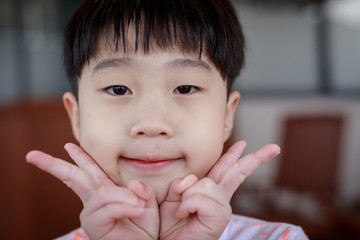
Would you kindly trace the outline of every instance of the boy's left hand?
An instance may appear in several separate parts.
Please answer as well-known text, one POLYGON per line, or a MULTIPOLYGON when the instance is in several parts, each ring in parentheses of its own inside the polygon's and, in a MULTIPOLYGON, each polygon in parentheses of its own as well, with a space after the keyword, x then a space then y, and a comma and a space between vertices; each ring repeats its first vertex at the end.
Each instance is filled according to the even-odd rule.
POLYGON ((179 236, 184 239, 219 239, 226 227, 231 217, 232 213, 230 203, 231 197, 242 182, 248 176, 259 167, 280 153, 280 147, 274 144, 265 145, 255 152, 244 157, 240 158, 246 146, 246 142, 240 141, 232 146, 219 160, 214 166, 206 177, 199 181, 194 175, 190 175, 182 179, 175 180, 171 185, 165 201, 161 204, 160 209, 161 226, 160 229, 160 239, 178 239, 179 236))

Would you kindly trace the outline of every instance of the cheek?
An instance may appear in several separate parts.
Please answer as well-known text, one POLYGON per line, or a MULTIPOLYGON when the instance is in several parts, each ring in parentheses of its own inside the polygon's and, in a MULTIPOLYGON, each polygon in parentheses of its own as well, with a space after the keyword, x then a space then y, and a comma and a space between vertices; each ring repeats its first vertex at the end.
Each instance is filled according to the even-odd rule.
POLYGON ((223 149, 223 145, 224 133, 223 129, 224 125, 224 122, 221 116, 215 117, 213 116, 212 118, 208 118, 196 125, 192 129, 191 140, 189 140, 190 144, 188 144, 189 149, 191 149, 192 157, 189 163, 190 171, 199 177, 204 177, 220 157, 223 149))
POLYGON ((116 152, 114 148, 115 143, 119 141, 115 137, 119 135, 113 133, 117 130, 106 126, 111 126, 109 120, 111 118, 105 118, 100 115, 85 114, 81 116, 80 125, 80 144, 83 149, 104 169, 110 169, 116 162, 112 160, 116 157, 116 152))
POLYGON ((96 150, 100 148, 100 152, 110 152, 109 149, 113 145, 118 141, 119 136, 121 136, 121 124, 125 121, 120 121, 119 116, 121 116, 121 113, 110 107, 111 105, 104 106, 104 105, 101 101, 97 100, 96 96, 91 96, 83 100, 84 104, 80 106, 80 143, 90 151, 96 150))
POLYGON ((190 168, 190 172, 194 174, 199 178, 206 176, 209 171, 214 165, 217 162, 221 155, 223 147, 222 148, 222 143, 218 141, 209 141, 209 139, 204 139, 202 140, 204 144, 197 144, 198 147, 193 150, 197 152, 196 153, 192 159, 192 163, 189 163, 190 168))

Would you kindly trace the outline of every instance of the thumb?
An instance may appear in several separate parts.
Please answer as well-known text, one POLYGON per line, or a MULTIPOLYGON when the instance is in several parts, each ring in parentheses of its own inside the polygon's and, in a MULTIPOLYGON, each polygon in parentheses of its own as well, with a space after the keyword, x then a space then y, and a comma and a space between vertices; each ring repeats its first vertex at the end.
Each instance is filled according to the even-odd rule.
POLYGON ((191 174, 183 178, 179 178, 173 181, 171 184, 166 197, 165 200, 166 201, 173 202, 177 202, 181 201, 182 194, 189 188, 198 182, 198 178, 194 175, 191 174))

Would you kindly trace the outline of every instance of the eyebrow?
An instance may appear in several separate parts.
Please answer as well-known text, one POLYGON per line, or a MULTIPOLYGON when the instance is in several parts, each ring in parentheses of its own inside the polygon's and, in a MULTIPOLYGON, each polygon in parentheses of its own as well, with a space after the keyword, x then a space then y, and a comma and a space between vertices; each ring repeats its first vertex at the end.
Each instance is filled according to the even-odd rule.
POLYGON ((132 65, 132 60, 128 58, 110 58, 108 59, 104 59, 102 60, 94 67, 93 72, 94 73, 106 68, 117 68, 123 66, 128 66, 132 65))
MULTIPOLYGON (((210 65, 204 61, 200 59, 177 59, 165 64, 169 67, 189 67, 196 68, 208 71, 212 72, 211 71, 212 69, 210 65)), ((133 60, 129 58, 110 58, 108 59, 104 59, 102 60, 94 67, 93 72, 94 73, 101 71, 102 69, 111 68, 118 68, 124 66, 130 66, 133 64, 133 60)))
POLYGON ((170 67, 192 67, 197 68, 211 72, 211 68, 212 69, 210 65, 204 61, 200 59, 177 59, 167 64, 170 67))

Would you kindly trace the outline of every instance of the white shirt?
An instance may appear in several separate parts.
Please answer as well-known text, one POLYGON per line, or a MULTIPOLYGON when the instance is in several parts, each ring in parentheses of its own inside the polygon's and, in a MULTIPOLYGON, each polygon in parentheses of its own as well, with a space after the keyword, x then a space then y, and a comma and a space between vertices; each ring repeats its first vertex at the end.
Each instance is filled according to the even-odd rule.
MULTIPOLYGON (((233 214, 229 223, 219 240, 308 240, 308 238, 303 231, 301 227, 285 223, 269 222, 257 219, 233 214)), ((89 239, 83 229, 79 228, 61 237, 55 240, 89 240, 89 239)))
POLYGON ((275 222, 270 222, 248 217, 233 214, 229 223, 219 240, 248 240, 252 239, 259 240, 308 240, 308 238, 305 234, 301 227, 285 223, 275 222))

